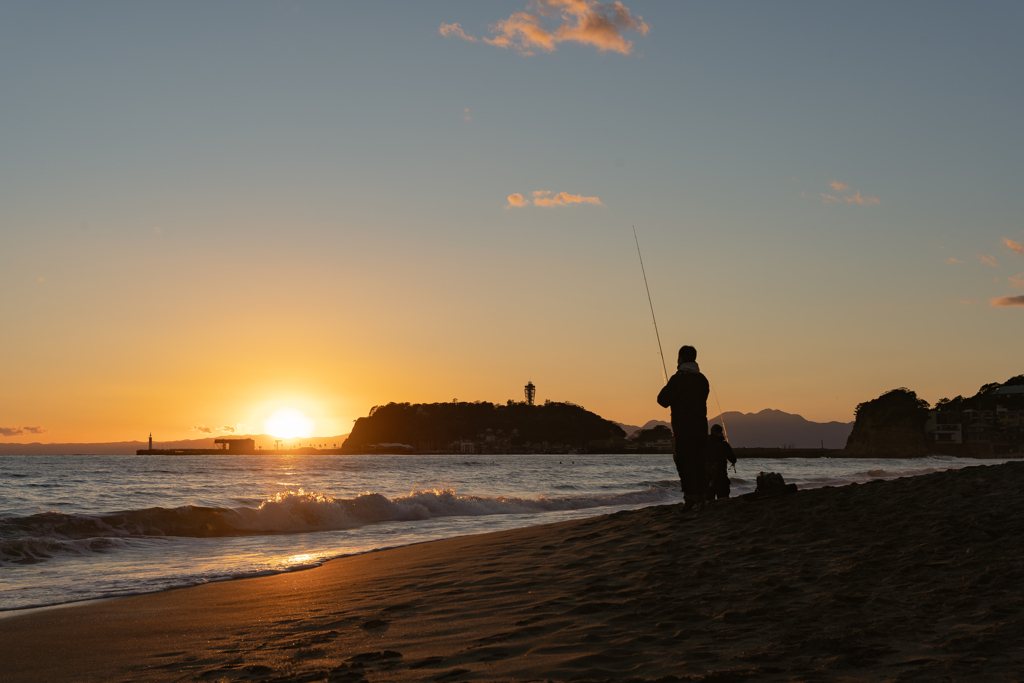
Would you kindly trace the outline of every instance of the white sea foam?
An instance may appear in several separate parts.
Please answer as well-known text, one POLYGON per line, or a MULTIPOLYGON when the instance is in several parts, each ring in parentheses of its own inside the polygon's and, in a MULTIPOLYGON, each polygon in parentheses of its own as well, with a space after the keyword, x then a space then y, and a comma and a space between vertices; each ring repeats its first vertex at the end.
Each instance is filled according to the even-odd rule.
POLYGON ((941 470, 931 467, 915 468, 896 470, 890 470, 882 468, 871 469, 866 471, 866 475, 871 478, 886 479, 890 479, 902 477, 917 476, 936 472, 941 470))

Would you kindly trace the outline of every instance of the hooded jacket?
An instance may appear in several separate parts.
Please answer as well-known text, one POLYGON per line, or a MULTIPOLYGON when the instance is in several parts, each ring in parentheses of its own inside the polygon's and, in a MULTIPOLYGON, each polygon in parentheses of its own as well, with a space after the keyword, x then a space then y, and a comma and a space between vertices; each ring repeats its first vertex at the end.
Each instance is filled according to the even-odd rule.
POLYGON ((707 399, 710 389, 708 381, 700 371, 696 362, 680 363, 678 370, 658 395, 657 401, 661 406, 671 408, 671 420, 673 431, 677 440, 682 436, 696 435, 707 436, 707 399))

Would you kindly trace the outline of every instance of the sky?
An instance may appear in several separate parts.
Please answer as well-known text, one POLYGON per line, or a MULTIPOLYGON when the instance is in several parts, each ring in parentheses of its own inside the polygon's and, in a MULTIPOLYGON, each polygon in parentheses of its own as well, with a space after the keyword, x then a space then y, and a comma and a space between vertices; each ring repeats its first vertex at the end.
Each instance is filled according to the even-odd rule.
POLYGON ((353 3, 315 2, 6 2, 0 5, 0 108, 0 442, 166 440, 260 431, 279 409, 303 414, 315 435, 342 435, 375 404, 522 399, 525 382, 535 382, 538 400, 573 401, 609 419, 636 425, 668 416, 653 400, 663 383, 662 366, 633 233, 636 228, 669 373, 681 344, 692 344, 713 387, 708 413, 778 409, 818 421, 851 421, 857 404, 904 385, 931 403, 1024 373, 1024 133, 1022 3, 698 3, 519 0, 507 2, 353 3))

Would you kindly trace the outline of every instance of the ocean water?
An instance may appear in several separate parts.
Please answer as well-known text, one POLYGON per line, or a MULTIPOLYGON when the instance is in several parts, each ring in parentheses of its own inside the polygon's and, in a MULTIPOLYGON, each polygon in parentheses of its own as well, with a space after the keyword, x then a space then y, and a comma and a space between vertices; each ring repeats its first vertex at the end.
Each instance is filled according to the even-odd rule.
MULTIPOLYGON (((515 528, 682 501, 670 455, 523 455, 209 456, 0 456, 0 610, 7 611, 305 569, 332 558, 430 540, 515 528)), ((732 477, 734 495, 752 491, 758 471, 776 471, 803 489, 908 476, 961 467, 1006 462, 939 457, 902 460, 824 459, 741 459, 732 477)))

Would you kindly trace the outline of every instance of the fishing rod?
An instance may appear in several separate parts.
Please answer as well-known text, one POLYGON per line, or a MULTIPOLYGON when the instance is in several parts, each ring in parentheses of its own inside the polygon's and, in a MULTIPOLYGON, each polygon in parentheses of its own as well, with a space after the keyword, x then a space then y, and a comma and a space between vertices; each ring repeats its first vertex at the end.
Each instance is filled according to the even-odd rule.
MULTIPOLYGON (((634 224, 632 228, 639 258, 653 322, 660 356, 663 368, 663 379, 666 385, 668 382, 667 369, 659 334, 651 296, 639 244, 634 224)), ((717 394, 713 386, 709 381, 709 386, 715 398, 720 415, 719 416, 726 442, 729 441, 723 413, 717 394)))
MULTIPOLYGON (((715 398, 715 399, 719 412, 719 418, 723 431, 726 444, 729 440, 724 418, 724 413, 722 410, 717 394, 713 386, 709 381, 709 385, 715 398)), ((733 463, 733 467, 734 473, 737 473, 736 463, 733 463)))
POLYGON ((633 230, 644 281, 655 330, 657 342, 663 368, 663 380, 666 385, 668 382, 667 369, 662 348, 651 297, 645 271, 635 226, 632 226, 633 230))

